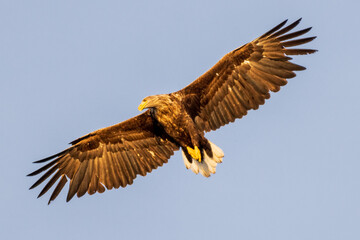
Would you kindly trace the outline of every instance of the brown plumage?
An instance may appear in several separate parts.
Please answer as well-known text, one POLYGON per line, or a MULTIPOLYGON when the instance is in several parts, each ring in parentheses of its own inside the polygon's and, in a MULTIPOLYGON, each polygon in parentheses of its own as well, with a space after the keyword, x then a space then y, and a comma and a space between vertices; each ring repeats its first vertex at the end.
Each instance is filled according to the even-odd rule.
POLYGON ((284 28, 285 21, 253 41, 225 55, 222 59, 203 75, 182 90, 169 94, 158 95, 145 98, 139 106, 139 110, 149 108, 144 113, 116 125, 95 131, 72 142, 72 146, 65 150, 35 163, 50 162, 28 176, 33 176, 46 171, 30 188, 31 189, 48 180, 46 184, 40 193, 39 197, 44 194, 57 182, 56 186, 50 198, 49 203, 56 198, 69 179, 70 185, 67 197, 68 202, 75 194, 80 197, 87 193, 103 192, 107 189, 117 188, 132 184, 137 175, 145 176, 149 172, 166 163, 172 154, 181 147, 185 166, 207 177, 216 170, 216 165, 222 161, 223 155, 222 150, 205 138, 205 132, 216 129, 246 115, 248 110, 256 109, 270 97, 270 91, 275 92, 287 83, 287 79, 295 77, 294 71, 304 70, 305 68, 290 62, 290 55, 297 55, 310 54, 316 51, 311 49, 295 49, 290 47, 301 45, 312 41, 315 37, 293 39, 308 32, 311 28, 288 33, 300 23, 300 19, 284 28))

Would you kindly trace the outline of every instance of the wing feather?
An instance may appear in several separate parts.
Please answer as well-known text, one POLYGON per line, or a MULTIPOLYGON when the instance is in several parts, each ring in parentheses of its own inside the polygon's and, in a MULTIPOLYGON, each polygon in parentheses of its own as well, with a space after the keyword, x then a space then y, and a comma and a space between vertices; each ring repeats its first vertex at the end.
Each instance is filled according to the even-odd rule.
POLYGON ((297 46, 300 45, 305 44, 315 39, 317 37, 309 37, 307 38, 300 39, 284 42, 283 41, 282 46, 287 47, 297 46))
POLYGON ((87 193, 91 195, 97 192, 101 193, 105 191, 104 186, 108 189, 123 187, 131 184, 138 174, 145 176, 148 173, 167 162, 170 157, 179 147, 154 121, 150 115, 149 111, 144 113, 126 121, 110 127, 98 130, 72 142, 73 145, 60 153, 44 159, 37 161, 37 163, 43 163, 49 161, 46 165, 31 173, 27 176, 33 176, 46 171, 30 188, 31 189, 36 187, 48 179, 48 181, 40 193, 39 197, 43 195, 58 181, 58 183, 50 197, 49 203, 57 197, 69 178, 70 182, 68 194, 66 200, 69 201, 76 195, 80 197, 87 193))
POLYGON ((300 19, 285 27, 286 21, 283 22, 253 41, 238 48, 227 54, 216 64, 209 70, 192 83, 183 89, 175 93, 182 98, 184 102, 195 102, 198 104, 184 104, 196 123, 199 129, 206 131, 214 130, 220 127, 246 115, 248 110, 254 110, 258 109, 260 105, 264 104, 266 99, 270 98, 270 92, 276 92, 280 90, 280 87, 286 85, 287 80, 296 76, 295 71, 305 70, 306 68, 289 61, 293 59, 288 55, 301 55, 314 53, 317 50, 309 49, 296 49, 288 47, 298 46, 312 41, 316 37, 307 37, 299 39, 294 39, 310 31, 311 27, 298 31, 290 32, 300 23, 301 19, 300 19))
POLYGON ((61 170, 58 170, 54 176, 53 174, 53 176, 45 186, 42 190, 38 196, 38 198, 40 197, 47 192, 60 177, 62 175, 61 170))
POLYGON ((40 178, 29 188, 32 189, 36 187, 46 180, 46 179, 54 173, 58 168, 58 164, 57 164, 51 168, 40 178))
POLYGON ((62 176, 58 184, 52 194, 49 200, 48 204, 56 198, 61 191, 65 185, 67 181, 67 179, 65 175, 62 175, 62 176))
POLYGON ((272 34, 280 29, 287 23, 288 19, 285 20, 281 23, 276 26, 261 36, 260 38, 264 38, 270 35, 271 34, 272 34))
POLYGON ((67 201, 70 201, 75 194, 77 193, 81 183, 82 183, 84 177, 89 161, 85 161, 81 164, 80 164, 78 169, 75 174, 73 179, 71 179, 69 193, 68 191, 67 201))
MULTIPOLYGON (((281 35, 283 36, 277 38, 278 41, 282 42, 286 40, 295 38, 304 34, 308 32, 313 28, 311 27, 301 30, 291 33, 285 35, 281 35)), ((269 41, 272 39, 267 40, 269 41)))
POLYGON ((122 151, 120 154, 121 158, 118 159, 119 166, 122 164, 120 163, 124 163, 126 164, 128 169, 129 169, 129 177, 131 180, 130 182, 129 180, 129 184, 133 183, 132 182, 132 179, 134 179, 139 172, 138 168, 136 164, 136 161, 133 165, 132 163, 128 157, 126 152, 122 151))
POLYGON ((85 174, 84 172, 83 178, 79 185, 77 192, 77 196, 80 197, 84 195, 88 190, 91 179, 92 163, 92 161, 88 161, 87 160, 88 164, 85 170, 84 169, 85 174))

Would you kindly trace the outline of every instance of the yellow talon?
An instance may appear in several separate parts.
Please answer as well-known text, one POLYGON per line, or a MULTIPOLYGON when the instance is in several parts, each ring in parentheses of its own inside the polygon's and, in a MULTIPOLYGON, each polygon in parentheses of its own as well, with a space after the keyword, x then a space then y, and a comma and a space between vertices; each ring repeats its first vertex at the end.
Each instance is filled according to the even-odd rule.
POLYGON ((195 149, 193 149, 189 147, 187 147, 187 150, 189 154, 190 154, 192 158, 199 161, 200 163, 201 161, 201 153, 198 147, 196 146, 195 145, 195 149))

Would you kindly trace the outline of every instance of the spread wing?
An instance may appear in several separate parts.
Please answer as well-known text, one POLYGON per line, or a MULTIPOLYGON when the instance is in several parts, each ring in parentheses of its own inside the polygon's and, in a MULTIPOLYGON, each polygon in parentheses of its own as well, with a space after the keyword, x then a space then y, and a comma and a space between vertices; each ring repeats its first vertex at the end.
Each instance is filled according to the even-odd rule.
POLYGON ((298 39, 293 39, 308 32, 311 28, 289 33, 288 32, 298 25, 301 20, 301 18, 293 23, 283 28, 287 21, 285 21, 253 41, 225 55, 220 61, 204 74, 188 86, 178 92, 182 98, 188 112, 192 117, 199 128, 206 131, 214 130, 220 127, 246 115, 248 110, 252 109, 256 109, 261 105, 265 103, 265 99, 270 98, 270 91, 276 92, 287 83, 287 79, 295 77, 294 71, 304 70, 305 68, 291 62, 289 55, 301 55, 313 53, 317 50, 307 49, 294 49, 289 47, 297 46, 311 41, 316 37, 310 37, 298 39))
POLYGON ((36 175, 46 171, 30 188, 31 189, 37 186, 46 180, 50 178, 38 197, 42 196, 45 193, 58 181, 58 183, 49 199, 49 203, 56 198, 66 183, 69 178, 70 185, 67 197, 68 202, 76 193, 79 198, 87 192, 91 195, 97 192, 101 193, 105 191, 105 187, 108 189, 123 187, 132 183, 138 174, 144 176, 148 173, 167 162, 171 155, 179 148, 167 134, 158 126, 153 121, 150 116, 150 112, 147 111, 142 114, 116 125, 95 131, 83 137, 71 142, 72 146, 64 151, 34 163, 50 162, 27 176, 36 175))

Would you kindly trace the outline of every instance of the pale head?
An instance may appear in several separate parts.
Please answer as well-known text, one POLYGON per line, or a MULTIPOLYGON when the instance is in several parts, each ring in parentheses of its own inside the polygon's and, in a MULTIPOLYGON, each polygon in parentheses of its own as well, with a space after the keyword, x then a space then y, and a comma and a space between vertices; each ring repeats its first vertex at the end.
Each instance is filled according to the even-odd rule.
POLYGON ((167 94, 163 94, 161 95, 157 95, 149 96, 143 99, 139 106, 138 105, 138 110, 141 111, 146 108, 157 108, 167 104, 169 100, 169 96, 167 94))

